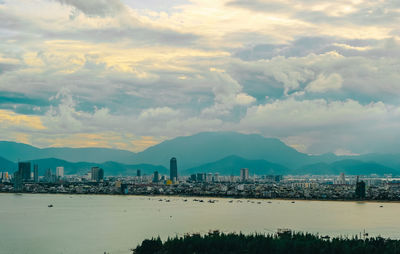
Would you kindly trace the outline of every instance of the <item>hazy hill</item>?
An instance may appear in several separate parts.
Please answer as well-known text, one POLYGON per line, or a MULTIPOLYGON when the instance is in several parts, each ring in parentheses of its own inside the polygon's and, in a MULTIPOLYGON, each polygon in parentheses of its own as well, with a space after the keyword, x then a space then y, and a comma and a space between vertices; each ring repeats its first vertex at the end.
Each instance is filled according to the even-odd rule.
POLYGON ((195 173, 214 173, 218 172, 222 175, 240 175, 240 168, 249 168, 250 175, 256 174, 257 175, 279 174, 306 175, 304 174, 321 175, 339 175, 342 171, 346 174, 353 175, 386 174, 393 174, 398 175, 400 174, 400 170, 395 169, 373 162, 365 162, 357 160, 350 160, 350 159, 338 161, 331 163, 317 163, 308 165, 295 169, 289 169, 286 167, 279 164, 272 163, 264 160, 249 160, 236 156, 230 156, 211 163, 203 164, 203 165, 185 170, 183 173, 187 175, 195 173))
POLYGON ((56 158, 73 162, 78 162, 83 161, 99 163, 110 161, 116 161, 122 163, 131 163, 133 160, 134 153, 129 151, 105 148, 45 148, 41 149, 36 147, 20 143, 0 141, 0 155, 3 157, 15 162, 19 161, 33 160, 47 158, 56 158))
POLYGON ((360 160, 364 162, 375 162, 386 166, 392 168, 396 169, 400 169, 400 154, 379 154, 373 153, 375 154, 368 154, 350 157, 344 157, 347 159, 353 159, 360 160))
MULTIPOLYGON (((223 159, 232 155, 243 159, 234 162, 241 166, 251 168, 248 164, 258 168, 266 169, 268 165, 264 165, 259 161, 264 161, 275 165, 271 169, 279 165, 289 169, 294 173, 301 173, 306 171, 319 172, 337 172, 346 168, 354 171, 358 167, 361 171, 363 166, 368 172, 376 169, 381 169, 385 172, 400 169, 400 154, 369 154, 357 156, 337 156, 331 153, 320 155, 309 155, 301 153, 285 144, 278 139, 265 137, 255 134, 244 134, 232 132, 205 132, 194 135, 179 137, 158 144, 138 153, 122 150, 103 148, 46 148, 42 149, 20 143, 0 141, 0 156, 13 162, 29 160, 36 160, 50 158, 55 158, 72 163, 89 162, 90 165, 102 163, 114 167, 116 172, 128 172, 133 169, 127 165, 149 164, 154 165, 161 165, 168 169, 170 157, 177 157, 179 171, 183 172, 187 169, 197 168, 220 161, 218 165, 226 165, 225 170, 230 171, 234 163, 232 157, 229 163, 223 159), (357 160, 357 165, 342 163, 332 164, 344 160, 357 160), (375 163, 380 165, 370 164, 375 163)), ((77 164, 71 168, 77 168, 77 165, 84 167, 89 165, 83 164, 77 164)), ((9 164, 0 161, 0 166, 9 164)))
MULTIPOLYGON (((73 174, 78 174, 82 175, 90 171, 91 167, 97 166, 103 168, 106 176, 116 176, 120 175, 127 176, 136 176, 136 169, 141 169, 142 175, 145 174, 150 175, 156 170, 160 172, 160 174, 167 174, 170 172, 165 167, 147 164, 128 165, 115 162, 96 163, 84 162, 70 162, 54 158, 43 159, 35 160, 31 161, 33 170, 33 164, 39 164, 39 175, 44 175, 47 169, 51 169, 54 174, 55 172, 55 168, 59 166, 64 166, 64 173, 68 175, 73 174)), ((0 169, 4 168, 6 172, 7 171, 12 172, 17 168, 17 164, 12 163, 13 167, 7 167, 0 158, 0 169)))
POLYGON ((375 162, 365 162, 357 160, 348 159, 329 163, 318 163, 304 166, 292 172, 298 174, 326 174, 337 175, 343 172, 346 174, 355 175, 384 174, 393 174, 397 175, 400 174, 400 170, 391 168, 384 165, 379 164, 375 162))
POLYGON ((144 162, 163 165, 169 168, 169 159, 176 156, 178 163, 179 169, 185 169, 216 161, 231 155, 235 155, 250 160, 264 160, 283 165, 287 167, 296 167, 310 163, 310 159, 308 155, 301 153, 286 145, 278 139, 268 138, 254 134, 249 135, 231 132, 206 132, 190 136, 180 137, 170 140, 165 141, 159 144, 149 148, 142 152, 138 153, 134 156, 135 163, 144 163, 144 162))
MULTIPOLYGON (((249 168, 251 175, 285 174, 302 175, 306 174, 323 175, 338 175, 342 172, 352 175, 389 174, 400 175, 400 170, 391 168, 374 162, 366 162, 355 160, 343 160, 331 163, 317 163, 304 166, 297 169, 289 169, 282 165, 262 160, 250 160, 237 156, 229 156, 222 159, 185 170, 179 169, 179 175, 189 175, 195 173, 214 173, 218 172, 222 175, 239 175, 241 168, 249 168)), ((32 160, 32 165, 36 162, 39 166, 39 174, 43 176, 49 167, 55 174, 55 168, 62 165, 65 169, 65 174, 77 174, 82 175, 90 171, 91 167, 97 166, 103 168, 106 176, 136 176, 136 169, 141 169, 142 174, 151 175, 156 170, 163 174, 169 175, 169 171, 167 167, 148 164, 136 164, 132 165, 113 162, 98 163, 82 162, 70 162, 63 160, 52 158, 32 160)), ((0 157, 0 171, 6 171, 10 173, 14 172, 17 168, 17 164, 0 157)))
POLYGON ((255 174, 259 175, 278 174, 286 174, 290 171, 287 168, 281 165, 273 163, 263 160, 249 160, 236 156, 229 156, 220 160, 210 163, 206 164, 186 170, 182 173, 187 175, 195 173, 220 173, 220 175, 240 175, 240 168, 249 168, 251 175, 255 174))
POLYGON ((4 158, 0 157, 0 172, 4 171, 7 172, 13 170, 15 170, 17 168, 17 164, 8 160, 4 158))

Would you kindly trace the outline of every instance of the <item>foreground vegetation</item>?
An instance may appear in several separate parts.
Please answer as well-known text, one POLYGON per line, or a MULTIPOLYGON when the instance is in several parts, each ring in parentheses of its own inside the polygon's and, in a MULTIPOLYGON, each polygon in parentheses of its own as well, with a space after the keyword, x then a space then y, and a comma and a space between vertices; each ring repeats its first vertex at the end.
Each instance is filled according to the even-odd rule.
POLYGON ((248 235, 231 233, 227 234, 217 232, 213 232, 203 236, 197 234, 171 238, 163 243, 160 238, 145 240, 133 250, 133 254, 165 254, 169 253, 206 254, 220 253, 233 254, 237 253, 244 254, 255 254, 259 253, 282 254, 305 253, 316 254, 332 254, 336 253, 345 254, 391 254, 400 253, 400 240, 392 240, 379 237, 373 238, 360 239, 356 237, 349 238, 341 237, 330 239, 326 237, 305 233, 295 233, 273 234, 268 235, 258 234, 248 235))

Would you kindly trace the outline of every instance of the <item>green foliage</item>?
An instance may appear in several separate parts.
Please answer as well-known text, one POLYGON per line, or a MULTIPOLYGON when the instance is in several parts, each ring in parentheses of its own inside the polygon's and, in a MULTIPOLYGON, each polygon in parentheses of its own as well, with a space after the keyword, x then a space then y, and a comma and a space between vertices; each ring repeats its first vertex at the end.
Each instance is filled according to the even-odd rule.
POLYGON ((384 239, 379 237, 375 238, 359 239, 357 237, 349 238, 338 237, 328 240, 316 235, 305 233, 290 233, 278 235, 270 235, 256 234, 248 235, 231 233, 231 234, 218 233, 214 232, 207 235, 202 236, 198 234, 188 236, 170 238, 162 244, 160 238, 148 240, 144 240, 137 248, 133 250, 133 254, 168 254, 172 253, 193 254, 214 254, 218 253, 229 254, 291 254, 296 253, 319 254, 333 254, 337 253, 344 254, 393 254, 400 253, 400 241, 396 240, 384 239))

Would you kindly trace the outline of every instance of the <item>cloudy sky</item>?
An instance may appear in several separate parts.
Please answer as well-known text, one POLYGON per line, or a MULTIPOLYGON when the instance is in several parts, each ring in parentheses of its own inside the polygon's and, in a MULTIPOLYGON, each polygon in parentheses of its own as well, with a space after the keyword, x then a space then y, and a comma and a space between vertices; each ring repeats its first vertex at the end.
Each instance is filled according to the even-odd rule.
POLYGON ((244 133, 258 133, 266 137, 276 137, 300 151, 312 154, 331 152, 338 154, 355 154, 373 152, 400 152, 400 0, 338 0, 334 1, 310 0, 36 0, 0 0, 0 139, 22 142, 41 147, 54 146, 69 146, 76 147, 99 146, 140 151, 163 140, 204 131, 236 131, 244 133))

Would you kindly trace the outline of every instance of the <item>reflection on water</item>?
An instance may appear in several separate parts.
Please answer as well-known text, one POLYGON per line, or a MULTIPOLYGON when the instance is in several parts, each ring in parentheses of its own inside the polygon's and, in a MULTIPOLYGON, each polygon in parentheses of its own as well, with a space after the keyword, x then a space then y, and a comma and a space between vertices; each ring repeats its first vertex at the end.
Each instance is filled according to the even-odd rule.
POLYGON ((198 198, 117 196, 83 195, 59 195, 25 194, 21 195, 7 194, 0 194, 0 253, 38 253, 42 254, 65 253, 130 253, 129 249, 134 247, 144 239, 156 236, 167 237, 192 232, 206 233, 210 230, 218 229, 225 232, 257 232, 274 233, 279 228, 289 228, 293 230, 335 235, 353 235, 365 231, 371 236, 381 235, 385 237, 400 238, 400 220, 397 219, 400 203, 333 202, 323 201, 305 201, 265 200, 198 198))

